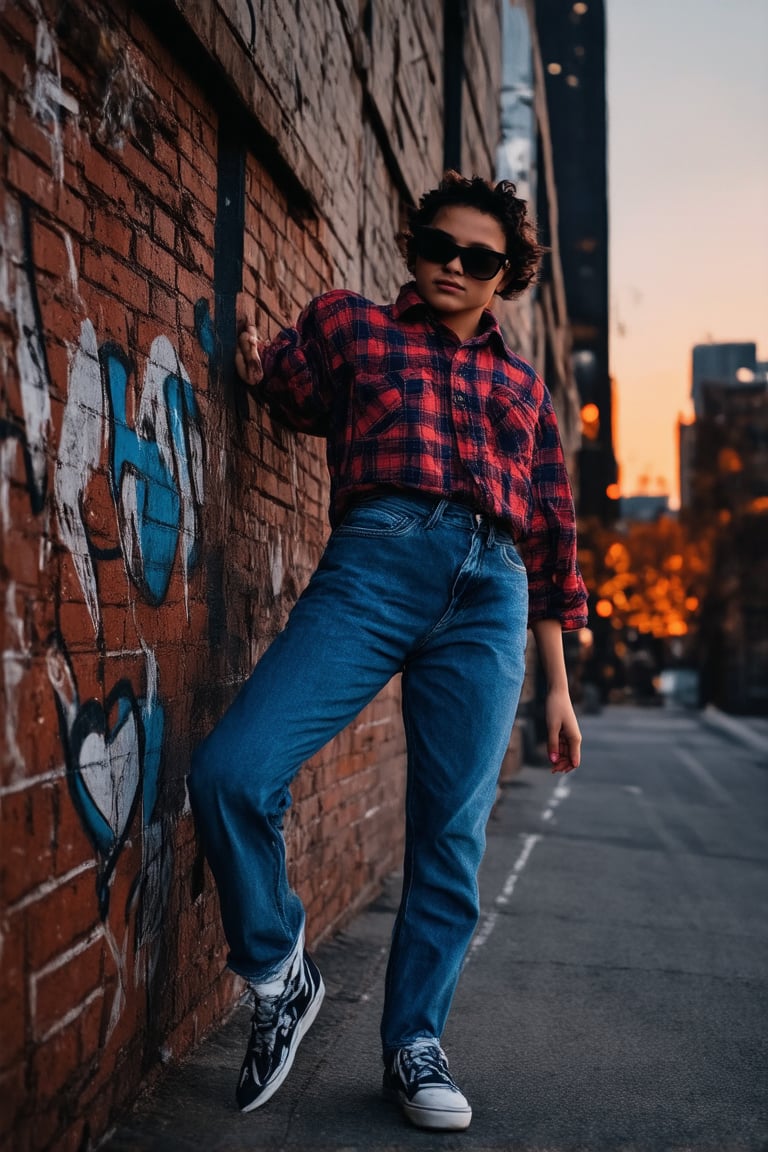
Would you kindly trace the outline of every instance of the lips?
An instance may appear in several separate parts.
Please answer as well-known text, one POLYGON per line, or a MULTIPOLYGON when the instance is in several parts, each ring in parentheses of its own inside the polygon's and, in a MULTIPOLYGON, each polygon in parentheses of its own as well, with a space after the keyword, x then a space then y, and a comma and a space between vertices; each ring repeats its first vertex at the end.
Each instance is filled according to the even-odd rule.
POLYGON ((433 282, 436 288, 446 291, 455 292, 463 292, 464 290, 462 286, 456 282, 444 279, 438 279, 433 282))

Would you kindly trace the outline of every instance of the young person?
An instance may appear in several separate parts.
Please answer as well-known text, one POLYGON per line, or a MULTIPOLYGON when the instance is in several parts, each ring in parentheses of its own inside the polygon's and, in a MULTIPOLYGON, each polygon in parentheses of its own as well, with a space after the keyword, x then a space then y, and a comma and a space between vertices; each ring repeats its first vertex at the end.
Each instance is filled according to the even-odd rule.
POLYGON ((250 1039, 236 1091, 243 1112, 264 1104, 283 1083, 324 996, 321 976, 304 947, 304 910, 286 880, 282 817, 290 802, 289 785, 300 765, 350 722, 396 673, 402 673, 402 706, 408 752, 403 896, 392 935, 381 1027, 385 1093, 400 1102, 410 1120, 424 1128, 464 1129, 472 1109, 452 1078, 439 1042, 478 914, 477 876, 502 759, 508 743, 522 683, 527 624, 533 630, 549 687, 546 709, 551 770, 566 773, 579 764, 581 738, 567 687, 561 630, 585 625, 586 592, 577 567, 574 510, 551 400, 541 378, 508 347, 489 308, 495 294, 511 298, 531 284, 542 251, 513 184, 449 174, 412 209, 402 244, 412 279, 386 307, 347 291, 331 291, 311 301, 293 328, 285 329, 259 356, 257 332, 250 326, 240 335, 236 369, 274 416, 291 429, 325 437, 331 482, 331 534, 323 558, 287 621, 222 719, 194 755, 188 788, 202 841, 219 890, 231 968, 249 981, 256 1001, 250 1039))

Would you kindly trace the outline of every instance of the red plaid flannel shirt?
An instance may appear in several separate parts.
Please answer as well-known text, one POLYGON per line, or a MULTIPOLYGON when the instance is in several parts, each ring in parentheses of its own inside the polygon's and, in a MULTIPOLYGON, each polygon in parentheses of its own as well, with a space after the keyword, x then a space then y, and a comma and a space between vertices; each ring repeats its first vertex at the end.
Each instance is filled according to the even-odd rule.
POLYGON ((350 291, 334 290, 312 300, 292 328, 286 328, 262 352, 264 375, 257 394, 277 419, 296 431, 325 437, 331 482, 331 524, 338 523, 347 507, 364 493, 386 485, 469 502, 478 510, 494 517, 514 535, 526 565, 529 584, 529 619, 558 618, 565 630, 585 626, 587 593, 577 566, 574 507, 550 394, 535 371, 507 347, 493 313, 484 313, 479 334, 462 343, 450 329, 435 319, 413 283, 403 286, 395 303, 381 307, 350 291))

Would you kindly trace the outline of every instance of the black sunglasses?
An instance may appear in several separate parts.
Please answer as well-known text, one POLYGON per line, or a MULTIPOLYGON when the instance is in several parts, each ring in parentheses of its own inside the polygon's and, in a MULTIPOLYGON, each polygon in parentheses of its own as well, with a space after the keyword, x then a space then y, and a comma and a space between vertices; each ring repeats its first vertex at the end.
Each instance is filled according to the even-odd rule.
POLYGON ((443 265, 449 263, 459 255, 464 273, 472 278, 485 281, 493 279, 502 269, 508 266, 509 262, 507 255, 478 245, 459 246, 450 235, 444 231, 426 226, 416 226, 413 231, 416 254, 425 261, 443 265))

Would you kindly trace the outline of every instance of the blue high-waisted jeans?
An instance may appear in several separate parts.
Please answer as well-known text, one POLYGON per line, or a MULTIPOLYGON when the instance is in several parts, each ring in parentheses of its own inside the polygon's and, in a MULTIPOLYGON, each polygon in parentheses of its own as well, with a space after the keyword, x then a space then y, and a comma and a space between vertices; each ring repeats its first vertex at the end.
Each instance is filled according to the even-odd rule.
POLYGON ((188 788, 198 829, 218 888, 231 969, 252 981, 263 981, 279 972, 303 930, 303 907, 287 883, 282 821, 290 800, 289 786, 300 765, 347 725, 396 673, 402 672, 402 702, 408 752, 403 896, 392 935, 381 1037, 385 1052, 422 1037, 440 1037, 479 912, 477 873, 485 846, 485 827, 494 801, 499 768, 508 743, 523 679, 527 613, 527 575, 512 538, 463 505, 413 494, 382 494, 356 504, 333 532, 316 572, 292 611, 285 629, 272 643, 224 716, 194 754, 188 788))

